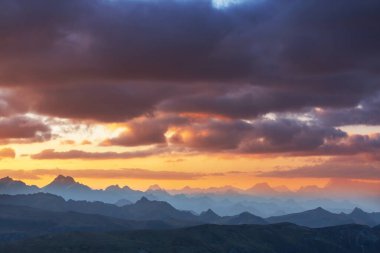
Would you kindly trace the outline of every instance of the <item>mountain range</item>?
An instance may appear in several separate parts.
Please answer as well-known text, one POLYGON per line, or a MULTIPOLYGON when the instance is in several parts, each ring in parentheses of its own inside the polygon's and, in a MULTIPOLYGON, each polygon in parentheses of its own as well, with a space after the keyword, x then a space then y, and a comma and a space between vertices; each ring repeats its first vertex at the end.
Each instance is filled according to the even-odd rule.
POLYGON ((264 224, 288 222, 302 226, 315 227, 313 228, 349 224, 358 224, 370 226, 380 225, 380 213, 368 213, 356 207, 351 213, 333 213, 319 207, 315 209, 302 212, 279 216, 270 217, 266 219, 247 212, 231 216, 220 216, 210 209, 198 215, 190 211, 178 210, 168 203, 163 201, 150 200, 143 197, 135 203, 119 206, 98 201, 94 202, 84 201, 66 200, 62 197, 47 193, 35 193, 37 194, 19 195, 0 195, 0 205, 7 206, 16 206, 27 207, 52 212, 73 212, 86 214, 99 215, 110 217, 118 219, 140 221, 161 221, 173 227, 182 227, 203 224, 239 225, 244 224, 264 224))
MULTIPOLYGON (((164 252, 174 252, 204 252, 233 252, 237 253, 254 252, 357 252, 358 247, 363 252, 374 252, 380 241, 380 213, 369 213, 357 208, 348 213, 332 213, 321 207, 301 212, 264 218, 248 212, 227 216, 222 216, 209 209, 198 214, 191 211, 179 210, 164 201, 150 200, 144 196, 134 203, 127 202, 126 205, 105 203, 100 201, 68 200, 62 197, 49 193, 38 192, 39 193, 11 195, 0 195, 0 252, 164 252), (61 251, 64 245, 67 251, 61 251)), ((65 187, 61 179, 60 184, 65 187)))
MULTIPOLYGON (((8 177, 0 179, 0 194, 27 194, 41 192, 49 193, 61 196, 67 200, 75 200, 98 201, 121 206, 127 204, 134 203, 144 197, 151 200, 158 200, 167 202, 177 209, 188 210, 196 213, 200 213, 207 209, 215 210, 218 215, 227 216, 235 215, 245 212, 249 212, 257 216, 266 217, 288 214, 314 209, 320 206, 332 212, 348 212, 356 207, 372 211, 376 211, 380 210, 380 198, 362 196, 354 199, 350 197, 327 196, 324 192, 335 187, 334 185, 342 185, 342 182, 333 180, 329 184, 328 189, 313 187, 304 187, 296 192, 291 191, 285 187, 279 187, 273 188, 265 183, 257 184, 247 190, 243 190, 230 186, 217 188, 201 189, 197 189, 185 187, 181 190, 166 190, 161 188, 157 185, 152 186, 145 191, 134 190, 127 186, 121 187, 117 185, 113 185, 108 187, 103 190, 96 190, 78 182, 73 177, 59 175, 49 184, 41 188, 34 186, 30 186, 21 181, 14 180, 8 177)), ((353 182, 356 188, 362 189, 363 185, 357 185, 357 182, 353 182)), ((370 184, 371 189, 375 187, 374 184, 370 184)))

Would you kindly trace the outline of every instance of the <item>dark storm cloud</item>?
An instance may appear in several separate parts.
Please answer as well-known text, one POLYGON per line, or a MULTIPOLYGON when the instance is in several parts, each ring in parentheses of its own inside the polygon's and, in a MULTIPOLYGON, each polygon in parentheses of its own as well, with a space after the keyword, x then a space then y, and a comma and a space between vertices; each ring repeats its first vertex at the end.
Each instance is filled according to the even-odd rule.
POLYGON ((233 118, 252 118, 257 117, 266 113, 274 112, 301 111, 305 109, 322 105, 326 107, 341 107, 345 105, 349 106, 356 103, 355 97, 345 97, 338 93, 326 94, 322 96, 317 96, 312 92, 307 93, 293 89, 288 90, 282 89, 272 89, 244 86, 240 89, 229 90, 215 94, 203 93, 171 99, 164 102, 157 107, 163 111, 176 112, 206 113, 222 115, 233 118))
POLYGON ((51 132, 49 126, 39 120, 28 117, 22 116, 17 116, 13 117, 5 118, 0 118, 0 143, 9 142, 9 141, 16 142, 32 142, 43 141, 47 140, 51 138, 51 132))
POLYGON ((352 135, 347 137, 339 142, 332 142, 320 147, 316 153, 319 155, 349 155, 362 154, 366 154, 371 157, 375 157, 375 156, 380 150, 380 134, 376 134, 372 135, 352 135))
POLYGON ((335 126, 350 125, 362 124, 367 125, 380 125, 380 93, 368 97, 360 102, 356 107, 344 108, 337 110, 325 110, 318 112, 314 112, 316 117, 326 124, 335 126))
MULTIPOLYGON (((211 1, 179 0, 146 1, 70 0, 61 1, 39 0, 2 0, 0 6, 0 117, 0 141, 14 141, 21 142, 46 140, 50 138, 50 129, 46 124, 30 117, 16 116, 27 112, 81 121, 123 122, 130 128, 117 137, 104 141, 102 145, 134 146, 170 143, 173 147, 191 151, 228 152, 239 154, 329 155, 349 155, 366 154, 374 160, 379 149, 379 136, 349 135, 334 127, 349 124, 379 124, 380 60, 380 2, 376 0, 280 0, 248 1, 222 9, 213 8, 211 1), (268 113, 278 113, 276 121, 261 117, 268 113), (293 112, 307 115, 312 121, 303 121, 293 112), (169 129, 173 135, 165 135, 169 129)), ((46 150, 31 157, 35 159, 119 159, 150 156, 168 152, 168 148, 142 151, 93 153, 78 150, 64 151, 46 150)))
POLYGON ((175 116, 164 116, 166 117, 149 118, 145 118, 132 121, 128 123, 128 130, 122 132, 119 136, 106 140, 101 144, 105 146, 109 145, 130 146, 137 146, 144 145, 159 144, 166 143, 166 139, 165 134, 169 129, 170 126, 179 126, 190 123, 187 118, 175 116))
POLYGON ((266 119, 262 119, 251 123, 238 120, 236 121, 217 121, 213 120, 206 122, 194 124, 190 127, 181 128, 170 138, 170 142, 199 150, 206 150, 210 151, 221 150, 247 154, 295 153, 299 152, 312 151, 324 146, 327 141, 338 141, 347 137, 346 133, 334 128, 308 124, 301 121, 289 119, 278 119, 274 120, 266 119))
POLYGON ((329 142, 338 142, 342 139, 347 137, 346 133, 340 130, 330 127, 307 123, 301 121, 286 119, 279 119, 275 120, 264 120, 254 124, 252 133, 241 142, 239 148, 242 153, 288 153, 309 152, 325 146, 329 142))
MULTIPOLYGON (((140 1, 72 0, 61 1, 35 0, 5 0, 0 2, 0 68, 0 85, 11 87, 24 86, 28 92, 31 86, 40 98, 32 109, 39 113, 77 119, 92 119, 104 121, 119 121, 152 112, 159 103, 164 110, 214 113, 236 118, 243 117, 253 117, 271 111, 293 111, 308 107, 353 107, 379 88, 379 44, 380 2, 375 0, 358 1, 344 0, 247 1, 225 9, 215 9, 209 1, 171 1, 140 1), (235 97, 230 94, 248 84, 266 88, 265 96, 261 97, 254 94, 249 90, 235 97), (196 83, 207 83, 203 89, 188 89, 196 83), (35 89, 36 86, 50 86, 48 90, 44 88, 35 89), (150 83, 141 89, 141 81, 150 83), (95 81, 94 89, 89 88, 95 81), (165 91, 160 88, 164 83, 165 91)), ((28 105, 34 101, 25 101, 28 105)))
POLYGON ((28 90, 22 93, 28 98, 31 99, 30 106, 33 111, 47 115, 65 118, 69 118, 83 120, 95 120, 109 122, 120 121, 146 114, 153 114, 156 102, 173 92, 173 90, 165 86, 151 87, 146 84, 124 85, 69 85, 62 87, 45 87, 32 90, 28 90))
POLYGON ((192 148, 192 149, 206 151, 222 151, 229 150, 231 151, 236 149, 243 138, 251 129, 250 125, 242 121, 227 121, 212 120, 204 122, 198 122, 189 126, 177 130, 173 136, 171 136, 169 141, 174 144, 192 148))
POLYGON ((5 117, 20 113, 26 112, 27 110, 27 106, 21 98, 9 89, 1 90, 0 88, 0 117, 5 117))

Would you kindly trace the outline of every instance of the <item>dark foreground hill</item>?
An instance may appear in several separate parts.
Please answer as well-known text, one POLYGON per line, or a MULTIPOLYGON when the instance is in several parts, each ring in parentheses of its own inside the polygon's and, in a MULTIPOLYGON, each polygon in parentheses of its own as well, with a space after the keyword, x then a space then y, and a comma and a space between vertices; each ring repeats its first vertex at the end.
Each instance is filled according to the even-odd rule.
POLYGON ((371 226, 371 227, 380 224, 379 213, 367 213, 360 209, 356 208, 349 214, 342 213, 336 214, 337 213, 332 213, 319 207, 315 209, 302 212, 279 216, 272 217, 266 218, 267 222, 272 223, 281 223, 286 222, 308 227, 315 228, 343 225, 350 224, 357 224, 371 226))
POLYGON ((95 214, 86 214, 74 212, 53 212, 29 207, 0 205, 0 241, 8 241, 21 240, 27 238, 49 234, 71 232, 75 231, 90 232, 122 231, 148 229, 165 229, 172 228, 172 226, 162 221, 135 221, 119 219, 95 214))
POLYGON ((144 197, 133 204, 127 205, 121 207, 114 205, 101 202, 75 201, 71 200, 67 201, 63 198, 55 195, 44 193, 37 193, 26 195, 0 195, 0 205, 21 206, 25 206, 53 212, 74 212, 86 214, 94 214, 126 220, 145 221, 149 221, 153 220, 165 222, 173 227, 184 227, 210 223, 234 225, 245 224, 264 224, 268 223, 264 219, 248 213, 244 213, 236 216, 220 217, 211 211, 206 212, 200 216, 194 214, 188 211, 178 210, 166 202, 160 201, 151 201, 144 197))
POLYGON ((104 233, 73 233, 40 237, 25 241, 0 246, 0 252, 25 253, 46 253, 50 252, 61 253, 65 252, 76 253, 123 253, 127 252, 148 253, 168 253, 172 252, 183 253, 284 253, 378 253, 380 248, 380 227, 373 228, 359 225, 348 225, 317 229, 312 229, 284 223, 272 225, 250 225, 234 226, 206 225, 184 229, 157 231, 139 231, 104 233))

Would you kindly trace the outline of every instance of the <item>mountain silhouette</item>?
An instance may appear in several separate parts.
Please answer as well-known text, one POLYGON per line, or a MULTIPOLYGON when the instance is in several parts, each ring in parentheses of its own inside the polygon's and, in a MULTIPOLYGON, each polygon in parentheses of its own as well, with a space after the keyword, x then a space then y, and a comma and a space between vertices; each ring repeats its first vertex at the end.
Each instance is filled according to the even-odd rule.
POLYGON ((14 180, 9 177, 5 177, 0 179, 0 193, 3 194, 23 194, 34 193, 39 192, 39 188, 36 186, 29 186, 24 183, 25 182, 14 180))
POLYGON ((127 205, 129 205, 134 204, 132 202, 126 199, 122 199, 118 200, 115 204, 117 206, 121 207, 127 205))
POLYGON ((64 196, 73 192, 74 192, 79 195, 88 193, 92 191, 93 190, 89 187, 83 184, 76 182, 73 177, 67 176, 59 175, 49 184, 42 188, 45 192, 47 192, 64 196))
POLYGON ((228 217, 223 218, 227 221, 223 224, 233 225, 252 224, 268 224, 268 222, 264 219, 260 217, 254 215, 248 212, 244 212, 236 216, 228 217))
POLYGON ((376 222, 376 217, 375 217, 372 215, 363 211, 363 210, 359 208, 355 208, 348 216, 357 224, 361 224, 365 225, 374 226, 378 224, 377 220, 376 222))
POLYGON ((278 192, 271 187, 266 183, 259 183, 246 190, 246 192, 250 193, 251 194, 262 196, 274 196, 278 194, 280 192, 278 192))
POLYGON ((288 222, 303 226, 315 228, 322 227, 333 226, 347 224, 352 224, 356 222, 348 216, 344 214, 338 214, 332 213, 320 207, 315 209, 303 212, 267 218, 267 221, 271 223, 275 223, 288 222))
POLYGON ((158 201, 151 201, 146 198, 143 198, 134 204, 119 207, 115 205, 101 202, 76 201, 72 200, 67 201, 63 198, 52 194, 44 193, 36 193, 38 194, 24 195, 0 195, 0 205, 26 206, 51 211, 62 212, 66 212, 70 211, 88 214, 95 214, 122 219, 133 220, 146 220, 177 221, 179 226, 185 226, 188 222, 193 223, 198 222, 198 218, 190 212, 177 210, 166 202, 158 201))
POLYGON ((205 222, 210 223, 216 223, 220 222, 221 217, 214 212, 213 210, 209 209, 208 210, 203 212, 199 215, 199 219, 205 222))
POLYGON ((1 226, 0 233, 0 241, 24 239, 28 237, 54 233, 60 233, 74 231, 91 232, 114 231, 136 230, 143 229, 162 229, 173 228, 169 225, 162 221, 154 221, 144 222, 125 220, 94 214, 87 214, 70 211, 66 212, 49 211, 40 209, 23 206, 0 205, 0 222, 1 226))
MULTIPOLYGON (((379 210, 380 206, 380 199, 376 198, 366 199, 362 199, 351 201, 340 198, 331 199, 320 197, 329 195, 326 189, 314 186, 301 188, 298 192, 288 192, 286 188, 282 187, 278 189, 273 188, 265 183, 257 184, 246 191, 231 186, 217 187, 213 187, 205 189, 191 188, 183 188, 190 193, 184 194, 180 190, 176 191, 167 191, 155 184, 146 191, 134 190, 127 186, 112 185, 102 190, 93 189, 77 181, 73 177, 67 176, 59 175, 50 183, 44 187, 29 186, 21 181, 14 180, 8 177, 0 179, 0 194, 26 194, 42 192, 58 195, 67 200, 88 201, 94 202, 97 201, 120 206, 136 202, 144 196, 151 200, 165 201, 177 209, 182 210, 188 210, 196 213, 200 213, 206 209, 211 209, 223 216, 227 216, 236 215, 243 212, 249 212, 255 215, 263 217, 276 216, 284 214, 297 213, 320 206, 335 213, 343 212, 347 213, 357 206, 369 210, 379 210)), ((342 184, 342 182, 332 181, 327 185, 333 185, 342 184)), ((370 184, 371 188, 367 189, 375 189, 376 184, 370 184)), ((358 185, 354 182, 355 186, 362 187, 362 182, 358 185)))

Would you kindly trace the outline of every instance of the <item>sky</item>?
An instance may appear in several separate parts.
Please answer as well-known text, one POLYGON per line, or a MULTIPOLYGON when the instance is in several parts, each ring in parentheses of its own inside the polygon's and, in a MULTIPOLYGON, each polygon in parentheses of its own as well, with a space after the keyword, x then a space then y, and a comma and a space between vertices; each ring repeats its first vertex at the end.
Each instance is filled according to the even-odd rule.
POLYGON ((101 188, 117 183, 139 189, 158 184, 166 188, 180 188, 184 186, 203 187, 230 185, 241 188, 247 188, 258 182, 268 182, 274 186, 285 185, 292 189, 311 184, 324 185, 330 178, 380 182, 380 14, 380 2, 376 0, 256 0, 252 1, 236 0, 79 0, 52 1, 46 0, 1 0, 0 6, 0 177, 7 175, 41 187, 58 174, 70 175, 91 186, 101 188))

